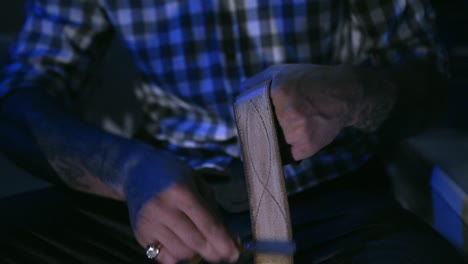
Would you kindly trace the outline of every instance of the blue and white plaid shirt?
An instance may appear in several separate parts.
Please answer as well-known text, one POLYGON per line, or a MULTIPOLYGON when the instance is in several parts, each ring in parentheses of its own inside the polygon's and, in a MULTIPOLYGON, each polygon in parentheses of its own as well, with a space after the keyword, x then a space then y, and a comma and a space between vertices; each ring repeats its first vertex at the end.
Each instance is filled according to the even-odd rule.
MULTIPOLYGON (((14 88, 46 86, 58 96, 76 92, 87 71, 87 63, 100 57, 114 35, 120 38, 133 55, 141 77, 135 89, 148 120, 145 127, 161 144, 189 163, 194 169, 209 168, 223 170, 239 153, 232 107, 235 98, 241 91, 241 82, 271 65, 284 63, 338 64, 343 63, 380 65, 397 64, 409 57, 417 57, 441 65, 444 59, 436 44, 433 27, 434 15, 426 0, 390 0, 386 1, 360 0, 339 1, 323 0, 219 0, 39 0, 32 0, 27 7, 27 19, 11 54, 11 62, 4 70, 4 77, 0 85, 0 97, 14 88)), ((372 152, 371 136, 353 129, 345 129, 332 144, 301 164, 285 166, 287 188, 292 193, 352 171, 366 162, 372 152)))

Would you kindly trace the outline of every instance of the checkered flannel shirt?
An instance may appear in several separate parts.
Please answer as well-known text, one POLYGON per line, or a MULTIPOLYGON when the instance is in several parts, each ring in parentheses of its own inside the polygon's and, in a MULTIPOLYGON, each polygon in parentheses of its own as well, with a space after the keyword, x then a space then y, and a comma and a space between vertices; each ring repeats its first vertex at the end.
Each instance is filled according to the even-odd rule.
MULTIPOLYGON (((114 35, 120 38, 131 52, 139 70, 140 80, 134 87, 147 118, 146 129, 164 147, 183 159, 195 169, 208 168, 223 170, 235 158, 240 157, 232 106, 236 96, 242 92, 241 82, 271 65, 285 63, 390 65, 401 63, 411 57, 423 59, 441 66, 444 59, 436 44, 433 27, 434 17, 433 11, 425 0, 354 0, 342 1, 320 0, 218 0, 140 0, 33 0, 27 4, 27 19, 11 52, 11 63, 5 68, 0 88, 0 96, 7 94, 10 90, 25 87, 46 87, 58 96, 76 93, 85 77, 89 63, 101 57, 114 35)), ((293 193, 352 171, 367 161, 372 154, 372 136, 352 129, 345 129, 332 144, 300 164, 285 166, 285 172, 288 191, 293 193)))

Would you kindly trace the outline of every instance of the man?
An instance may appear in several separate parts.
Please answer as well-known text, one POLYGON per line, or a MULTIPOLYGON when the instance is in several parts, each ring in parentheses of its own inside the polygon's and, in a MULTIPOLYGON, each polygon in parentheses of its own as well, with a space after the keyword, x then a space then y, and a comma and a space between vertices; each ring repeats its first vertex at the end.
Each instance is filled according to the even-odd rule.
MULTIPOLYGON (((29 3, 26 22, 11 53, 11 62, 5 69, 0 91, 3 112, 17 124, 26 128, 57 175, 72 189, 126 202, 132 229, 143 255, 147 246, 157 246, 155 259, 162 263, 175 263, 198 255, 210 262, 237 261, 240 254, 237 238, 248 239, 245 207, 236 200, 245 197, 242 186, 242 175, 232 109, 234 98, 250 86, 265 80, 272 80, 272 100, 284 143, 283 154, 298 162, 285 168, 296 241, 298 245, 296 260, 301 263, 456 263, 458 259, 454 250, 431 230, 396 205, 383 188, 367 188, 362 186, 378 183, 383 174, 373 160, 375 136, 391 141, 418 130, 430 121, 443 95, 443 56, 437 46, 433 26, 433 13, 426 1, 160 1, 36 0, 29 3), (136 90, 146 116, 144 142, 115 136, 87 124, 62 109, 59 103, 74 93, 84 78, 89 62, 100 58, 113 35, 120 38, 133 55, 141 77, 136 90), (198 187, 200 176, 211 188, 220 207, 214 210, 198 187), (229 182, 217 185, 220 178, 229 182)), ((130 249, 110 240, 104 247, 115 256, 130 249)), ((71 253, 67 240, 59 247, 76 259, 87 252, 71 253)))

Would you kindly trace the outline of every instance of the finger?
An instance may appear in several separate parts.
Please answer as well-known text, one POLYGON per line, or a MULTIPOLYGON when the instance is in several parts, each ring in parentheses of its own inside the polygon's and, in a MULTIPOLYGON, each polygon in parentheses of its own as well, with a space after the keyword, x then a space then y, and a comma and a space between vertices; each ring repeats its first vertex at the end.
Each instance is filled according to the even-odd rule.
POLYGON ((178 260, 175 256, 173 256, 164 246, 160 248, 160 252, 159 254, 154 260, 162 264, 175 264, 179 261, 178 260))
POLYGON ((291 145, 291 152, 295 160, 304 159, 309 157, 313 155, 332 142, 336 137, 340 131, 340 127, 333 122, 329 122, 317 120, 313 123, 314 127, 312 130, 311 126, 305 126, 301 128, 296 131, 297 135, 293 136, 296 140, 290 143, 291 145))
POLYGON ((309 139, 304 138, 290 144, 290 149, 292 157, 293 155, 294 160, 302 160, 312 156, 320 150, 320 146, 314 141, 309 140, 309 139))
POLYGON ((164 227, 156 231, 155 236, 157 239, 171 255, 175 257, 178 261, 183 260, 187 260, 193 257, 197 253, 189 247, 188 247, 186 242, 170 229, 168 227, 164 227))
POLYGON ((211 246, 217 252, 222 259, 232 261, 238 260, 239 252, 234 241, 220 221, 216 218, 194 197, 192 204, 185 204, 182 209, 187 216, 200 231, 208 243, 205 247, 209 250, 211 246))
POLYGON ((165 247, 165 250, 170 252, 172 256, 179 260, 188 259, 195 255, 195 253, 191 248, 187 247, 183 241, 173 232, 168 228, 166 226, 158 217, 164 219, 164 216, 170 214, 170 209, 160 206, 159 205, 159 210, 152 210, 148 211, 147 217, 141 219, 139 227, 135 232, 136 238, 140 244, 144 247, 148 245, 153 243, 158 242, 165 247))
POLYGON ((301 144, 296 144, 291 146, 291 153, 293 157, 294 160, 303 160, 313 155, 318 152, 319 149, 316 146, 312 145, 307 145, 305 142, 301 144))
MULTIPOLYGON (((186 248, 190 249, 190 252, 197 253, 203 256, 207 260, 214 262, 217 262, 221 260, 221 256, 215 249, 207 240, 205 237, 193 222, 188 218, 186 214, 180 211, 177 211, 170 214, 166 214, 165 218, 161 218, 161 221, 166 224, 166 229, 172 233, 170 237, 177 236, 176 240, 183 244, 186 248)), ((196 254, 192 254, 189 256, 185 255, 185 257, 191 257, 196 254)))
POLYGON ((294 160, 301 160, 310 156, 314 154, 318 151, 318 144, 321 143, 317 141, 317 133, 321 128, 316 120, 295 119, 289 122, 289 124, 283 128, 284 138, 290 149, 291 154, 294 160), (313 130, 308 128, 313 127, 313 130))
POLYGON ((303 119, 295 118, 287 118, 283 120, 285 122, 281 125, 281 129, 284 135, 284 140, 285 138, 286 143, 291 144, 303 139, 303 137, 307 134, 304 134, 305 126, 307 124, 307 120, 303 119))

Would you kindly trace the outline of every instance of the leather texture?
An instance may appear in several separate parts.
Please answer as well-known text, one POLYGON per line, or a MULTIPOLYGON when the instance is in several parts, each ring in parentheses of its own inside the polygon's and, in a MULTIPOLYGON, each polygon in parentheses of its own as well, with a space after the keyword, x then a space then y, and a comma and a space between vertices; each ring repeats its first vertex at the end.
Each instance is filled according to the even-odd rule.
MULTIPOLYGON (((253 87, 238 97, 235 104, 235 111, 237 126, 246 176, 254 239, 258 241, 265 240, 290 242, 292 237, 289 209, 281 159, 275 126, 275 122, 270 97, 270 87, 271 81, 267 81, 253 87)), ((255 263, 259 264, 268 263, 288 264, 293 262, 293 256, 287 256, 255 254, 255 263)))

